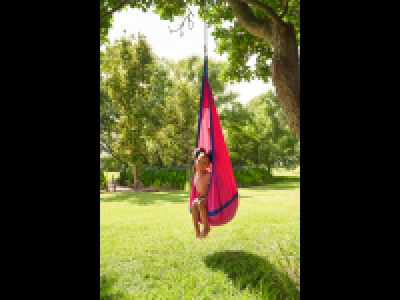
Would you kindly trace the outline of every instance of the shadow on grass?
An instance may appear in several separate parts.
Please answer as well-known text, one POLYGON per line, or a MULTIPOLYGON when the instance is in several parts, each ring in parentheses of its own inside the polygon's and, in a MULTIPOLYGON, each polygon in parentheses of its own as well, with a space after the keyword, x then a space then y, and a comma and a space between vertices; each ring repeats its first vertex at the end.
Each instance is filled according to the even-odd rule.
POLYGON ((102 300, 121 299, 125 299, 125 295, 122 292, 118 291, 113 291, 113 287, 114 283, 118 280, 110 276, 101 275, 100 278, 100 299, 102 300))
POLYGON ((275 175, 274 178, 274 183, 287 182, 294 182, 299 183, 300 181, 300 177, 298 176, 285 176, 275 175))
MULTIPOLYGON (((251 186, 239 188, 244 190, 248 189, 255 190, 287 190, 299 188, 300 181, 300 177, 288 176, 274 176, 274 182, 272 183, 267 184, 259 186, 251 186)), ((246 198, 246 196, 243 197, 246 198)))
POLYGON ((272 184, 260 186, 254 186, 241 188, 239 189, 244 190, 248 189, 253 191, 256 190, 262 191, 271 190, 290 190, 299 188, 299 185, 297 184, 283 183, 284 182, 280 183, 272 184))
POLYGON ((132 204, 143 205, 149 205, 156 204, 156 201, 168 202, 177 203, 183 203, 189 201, 189 193, 185 193, 184 191, 172 191, 170 192, 121 192, 106 194, 100 198, 100 201, 105 202, 126 201, 132 204))
MULTIPOLYGON (((167 192, 122 192, 102 194, 105 196, 100 197, 100 201, 105 202, 126 201, 132 204, 145 205, 151 205, 156 204, 156 201, 176 203, 184 203, 189 201, 189 193, 182 191, 171 191, 167 192)), ((300 181, 300 177, 286 176, 274 176, 274 183, 272 183, 260 186, 255 186, 240 188, 240 190, 244 190, 248 189, 255 190, 287 190, 299 188, 300 181)), ((240 195, 241 198, 252 198, 249 196, 244 196, 240 195)))
POLYGON ((286 274, 284 274, 276 269, 275 266, 266 259, 257 255, 243 251, 224 251, 220 252, 216 252, 210 255, 206 256, 205 261, 206 266, 214 270, 220 270, 224 272, 240 290, 245 290, 247 286, 252 291, 258 294, 273 296, 273 299, 300 299, 300 292, 296 289, 296 285, 292 279, 286 274))

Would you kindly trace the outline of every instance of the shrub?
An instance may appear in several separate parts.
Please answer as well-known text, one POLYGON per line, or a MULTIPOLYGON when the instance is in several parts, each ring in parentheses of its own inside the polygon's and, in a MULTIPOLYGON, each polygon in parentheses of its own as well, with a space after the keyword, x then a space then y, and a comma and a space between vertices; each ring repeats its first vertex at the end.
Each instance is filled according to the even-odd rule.
POLYGON ((154 183, 154 187, 158 189, 159 189, 161 185, 161 181, 158 179, 156 179, 154 183))
POLYGON ((155 186, 168 186, 174 189, 184 190, 185 182, 187 180, 186 173, 186 169, 181 167, 162 168, 154 167, 146 168, 140 178, 143 183, 145 187, 155 186))
POLYGON ((107 180, 103 170, 100 170, 100 190, 104 190, 107 189, 107 180))
MULTIPOLYGON (((143 168, 143 172, 138 172, 138 179, 142 184, 146 188, 153 186, 159 189, 162 187, 167 186, 176 189, 187 191, 191 191, 191 182, 187 182, 187 170, 182 167, 172 167, 168 168, 152 167, 143 168)), ((249 167, 234 167, 234 175, 237 186, 246 186, 253 185, 251 186, 261 185, 263 181, 266 183, 272 182, 272 177, 265 168, 249 167)), ((118 182, 120 185, 125 186, 133 184, 133 173, 132 168, 122 168, 118 182)))
POLYGON ((186 181, 185 184, 184 188, 185 192, 190 192, 191 190, 191 183, 190 183, 186 181))
POLYGON ((237 185, 243 186, 243 174, 238 170, 236 171, 234 171, 234 175, 235 179, 237 185))
POLYGON ((122 186, 128 186, 132 184, 133 182, 133 173, 132 168, 128 167, 130 168, 124 168, 121 170, 119 178, 117 180, 118 184, 122 186))
POLYGON ((265 183, 269 183, 272 182, 272 178, 268 172, 267 169, 263 168, 253 167, 234 167, 234 174, 237 186, 261 185, 264 180, 265 183))

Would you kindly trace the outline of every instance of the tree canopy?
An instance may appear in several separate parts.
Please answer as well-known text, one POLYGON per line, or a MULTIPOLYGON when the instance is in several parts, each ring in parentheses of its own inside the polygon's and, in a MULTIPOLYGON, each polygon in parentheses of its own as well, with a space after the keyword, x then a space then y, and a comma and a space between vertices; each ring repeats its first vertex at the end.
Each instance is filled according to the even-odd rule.
MULTIPOLYGON (((113 158, 127 166, 138 167, 139 175, 141 166, 186 166, 189 180, 191 176, 191 154, 194 147, 197 131, 197 116, 200 98, 203 61, 199 56, 193 56, 176 62, 154 56, 144 36, 122 37, 113 44, 106 47, 101 63, 100 92, 100 149, 112 154, 113 158)), ((299 144, 294 134, 290 131, 285 117, 274 93, 270 91, 252 99, 245 106, 235 100, 237 94, 225 94, 226 84, 218 80, 219 71, 226 63, 209 60, 209 70, 210 82, 229 153, 234 166, 270 166, 277 162, 282 162, 287 167, 291 165, 286 159, 291 156, 299 157, 299 144)))
POLYGON ((155 9, 154 12, 159 15, 161 19, 173 21, 175 16, 184 16, 191 5, 199 6, 199 17, 209 25, 213 25, 216 29, 213 34, 217 43, 217 54, 228 53, 229 64, 220 72, 224 82, 239 82, 243 80, 249 81, 257 77, 267 83, 271 77, 276 88, 278 100, 289 123, 290 128, 300 140, 300 69, 298 49, 300 45, 300 1, 296 0, 237 0, 215 1, 193 0, 184 2, 183 0, 154 1, 146 0, 121 1, 113 0, 109 1, 101 0, 100 5, 101 32, 100 39, 101 45, 106 39, 107 31, 112 22, 110 18, 112 12, 128 5, 132 8, 147 11, 153 3, 155 9), (246 65, 252 55, 257 55, 254 72, 246 65), (224 22, 230 21, 234 24, 226 29, 224 22), (273 59, 271 65, 267 63, 269 59, 273 59))
MULTIPOLYGON (((147 154, 146 140, 145 136, 151 136, 154 131, 152 128, 155 124, 150 120, 154 120, 160 112, 159 106, 155 105, 154 99, 151 95, 157 87, 156 78, 154 70, 155 61, 151 50, 144 37, 139 35, 136 43, 133 43, 134 37, 133 35, 129 38, 123 37, 113 45, 107 47, 101 63, 101 70, 106 76, 105 84, 111 101, 108 106, 113 106, 118 112, 119 118, 113 122, 108 123, 108 137, 104 138, 107 134, 100 133, 101 138, 100 142, 103 149, 117 157, 126 164, 131 165, 135 168, 144 166, 147 154), (110 133, 115 133, 115 138, 110 138, 110 133), (113 128, 110 128, 112 123, 113 128)), ((101 89, 101 96, 106 102, 107 98, 101 89)))

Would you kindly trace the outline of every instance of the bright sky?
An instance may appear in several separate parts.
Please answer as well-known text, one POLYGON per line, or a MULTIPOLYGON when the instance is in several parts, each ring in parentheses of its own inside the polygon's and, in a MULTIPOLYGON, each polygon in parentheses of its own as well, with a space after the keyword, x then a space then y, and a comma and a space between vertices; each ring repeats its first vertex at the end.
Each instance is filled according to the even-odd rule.
MULTIPOLYGON (((190 25, 191 31, 188 27, 188 22, 186 18, 183 30, 183 36, 180 35, 180 31, 170 33, 169 27, 173 30, 177 30, 183 21, 182 17, 174 19, 174 23, 167 20, 161 20, 157 14, 152 13, 152 9, 146 13, 139 10, 129 8, 128 12, 115 12, 113 26, 109 31, 110 43, 124 35, 123 30, 126 29, 126 36, 133 34, 136 36, 138 32, 145 35, 154 52, 157 56, 175 60, 182 59, 192 55, 198 55, 204 58, 204 23, 198 17, 198 7, 192 6, 191 9, 192 13, 190 25)), ((245 82, 228 85, 227 91, 231 90, 240 93, 238 100, 244 103, 256 96, 265 93, 270 89, 276 90, 271 83, 266 84, 259 80, 253 80, 249 83, 245 82)), ((208 38, 208 56, 214 60, 227 61, 227 54, 221 55, 214 53, 216 46, 214 39, 211 35, 214 28, 207 28, 208 38)), ((249 60, 248 65, 253 69, 256 57, 249 60)))

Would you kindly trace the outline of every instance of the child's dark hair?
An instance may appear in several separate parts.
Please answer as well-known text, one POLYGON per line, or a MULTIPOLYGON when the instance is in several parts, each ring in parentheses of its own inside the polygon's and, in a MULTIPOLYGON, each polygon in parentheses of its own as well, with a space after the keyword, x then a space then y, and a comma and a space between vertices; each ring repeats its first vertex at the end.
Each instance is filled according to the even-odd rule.
POLYGON ((212 157, 211 153, 206 153, 205 149, 203 148, 197 148, 195 151, 194 155, 194 159, 196 159, 197 161, 197 159, 200 154, 200 153, 204 153, 204 156, 208 157, 210 163, 211 162, 212 164, 212 157))

